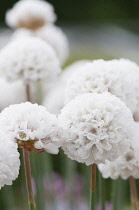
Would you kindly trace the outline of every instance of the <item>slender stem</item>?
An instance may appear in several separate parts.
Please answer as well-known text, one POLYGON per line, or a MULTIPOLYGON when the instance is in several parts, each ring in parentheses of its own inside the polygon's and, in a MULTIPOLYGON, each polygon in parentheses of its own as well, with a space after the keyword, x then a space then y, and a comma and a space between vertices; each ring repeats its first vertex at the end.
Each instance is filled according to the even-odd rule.
POLYGON ((26 93, 27 101, 31 102, 30 87, 30 85, 28 84, 26 84, 26 93))
POLYGON ((131 205, 132 210, 138 210, 139 208, 138 198, 137 193, 136 183, 135 179, 131 176, 129 180, 130 182, 130 191, 131 205))
MULTIPOLYGON (((31 173, 30 158, 30 152, 29 152, 24 148, 23 147, 23 152, 24 166, 26 181, 26 185, 27 189, 28 197, 29 210, 35 210, 35 206, 36 206, 34 199, 32 184, 31 177, 31 173)), ((26 91, 27 101, 31 101, 30 92, 30 87, 28 83, 26 86, 26 91)))
POLYGON ((28 196, 28 200, 29 208, 30 210, 34 210, 35 208, 35 203, 33 193, 32 187, 31 174, 30 159, 30 153, 23 148, 23 151, 24 165, 26 180, 26 183, 28 196))
POLYGON ((99 197, 100 203, 99 201, 100 205, 100 209, 103 210, 105 210, 105 198, 104 185, 104 181, 105 181, 102 177, 101 173, 99 171, 99 197))
POLYGON ((90 181, 90 210, 94 210, 95 208, 95 197, 96 183, 96 164, 94 164, 92 165, 91 166, 90 181))

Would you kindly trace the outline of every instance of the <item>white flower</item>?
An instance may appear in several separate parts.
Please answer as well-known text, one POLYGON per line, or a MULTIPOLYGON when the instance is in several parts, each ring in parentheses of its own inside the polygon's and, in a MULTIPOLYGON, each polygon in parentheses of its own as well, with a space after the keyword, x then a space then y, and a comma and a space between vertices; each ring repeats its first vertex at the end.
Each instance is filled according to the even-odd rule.
POLYGON ((110 160, 114 160, 125 151, 129 147, 129 143, 133 136, 133 118, 131 113, 129 109, 120 99, 109 93, 97 94, 87 93, 81 95, 77 97, 69 103, 61 110, 61 114, 59 116, 59 124, 62 129, 61 135, 64 142, 63 145, 63 150, 70 158, 79 162, 85 163, 88 165, 95 163, 103 163, 106 159, 110 160))
POLYGON ((130 148, 125 154, 121 156, 117 159, 111 162, 107 160, 105 164, 99 164, 98 167, 104 178, 109 178, 116 179, 120 176, 121 178, 126 179, 130 177, 131 176, 137 179, 139 178, 139 160, 136 159, 134 155, 134 152, 132 148, 130 148))
POLYGON ((65 103, 69 102, 71 100, 78 95, 85 93, 98 93, 109 92, 114 95, 118 97, 131 109, 132 113, 133 113, 138 109, 139 103, 139 70, 139 66, 133 62, 130 61, 125 59, 120 59, 118 60, 113 60, 107 61, 101 60, 97 60, 84 65, 80 71, 77 71, 69 81, 66 91, 65 95, 66 95, 65 103))
POLYGON ((25 83, 32 81, 42 80, 46 80, 46 82, 56 79, 57 76, 60 72, 60 65, 56 55, 55 54, 52 48, 42 40, 38 38, 24 38, 10 43, 0 51, 0 66, 1 66, 0 70, 1 74, 7 77, 8 79, 13 80, 22 79, 25 83))
POLYGON ((45 25, 45 24, 49 24, 55 22, 56 18, 56 16, 54 12, 53 6, 49 3, 42 0, 20 0, 20 1, 16 3, 12 9, 7 12, 6 17, 6 21, 9 26, 13 28, 27 28, 33 30, 35 30, 45 25))
MULTIPOLYGON (((64 106, 65 96, 65 91, 67 83, 70 78, 76 71, 80 71, 81 67, 86 63, 89 61, 85 60, 79 60, 81 61, 77 61, 72 64, 64 69, 61 74, 58 80, 49 90, 45 95, 43 104, 47 109, 50 112, 55 114, 59 114, 61 110, 64 106)), ((46 92, 47 89, 48 91, 48 87, 45 87, 45 85, 43 85, 44 92, 46 92)))
POLYGON ((57 154, 59 150, 58 149, 61 145, 61 141, 58 139, 57 134, 57 120, 56 116, 51 114, 47 112, 45 107, 37 105, 38 104, 32 104, 28 102, 24 103, 15 105, 12 105, 2 111, 0 115, 0 129, 3 130, 8 133, 12 134, 14 137, 14 141, 18 143, 19 147, 25 147, 27 150, 32 151, 36 151, 40 152, 43 150, 55 154, 57 154))
POLYGON ((1 131, 0 134, 0 189, 5 185, 12 185, 12 182, 17 178, 19 174, 20 162, 19 158, 19 154, 17 150, 17 144, 12 141, 9 140, 10 136, 5 134, 1 131))
POLYGON ((54 50, 56 54, 59 59, 61 64, 64 64, 68 57, 69 53, 69 47, 67 38, 63 31, 60 28, 53 25, 47 25, 44 27, 40 28, 40 29, 35 31, 31 31, 26 29, 20 29, 16 30, 12 37, 12 40, 21 39, 21 38, 34 36, 42 39, 51 46, 54 50))

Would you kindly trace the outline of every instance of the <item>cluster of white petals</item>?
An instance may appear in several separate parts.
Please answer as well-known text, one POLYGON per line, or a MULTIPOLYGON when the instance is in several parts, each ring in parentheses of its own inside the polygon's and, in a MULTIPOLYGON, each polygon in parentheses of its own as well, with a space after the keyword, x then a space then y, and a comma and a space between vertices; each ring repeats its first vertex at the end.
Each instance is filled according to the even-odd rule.
POLYGON ((33 36, 38 37, 42 39, 51 46, 54 50, 56 54, 59 59, 61 64, 64 64, 67 58, 68 58, 69 52, 69 47, 67 38, 63 31, 60 28, 53 25, 48 25, 44 27, 43 27, 38 30, 34 31, 32 31, 25 29, 19 29, 15 31, 12 38, 13 40, 22 38, 27 37, 33 36))
POLYGON ((87 93, 79 96, 70 102, 61 110, 61 114, 59 116, 59 124, 62 129, 61 136, 64 142, 62 147, 66 155, 70 158, 79 162, 86 163, 85 165, 104 163, 106 159, 111 161, 117 158, 126 151, 130 144, 130 140, 132 140, 133 136, 133 118, 131 113, 129 109, 120 99, 115 96, 108 93, 97 94, 87 93))
POLYGON ((100 171, 101 172, 103 177, 106 178, 116 179, 120 176, 121 178, 126 179, 130 177, 131 176, 137 179, 139 178, 139 160, 136 159, 134 155, 134 152, 132 148, 130 148, 125 154, 121 156, 117 159, 116 160, 111 162, 107 160, 105 163, 106 164, 99 164, 98 167, 100 171))
MULTIPOLYGON (((77 61, 72 64, 64 69, 61 74, 58 80, 49 90, 45 96, 43 104, 47 109, 50 113, 59 114, 61 110, 64 106, 65 96, 65 92, 66 86, 68 82, 68 81, 76 71, 80 71, 81 67, 86 63, 89 61, 85 60, 80 60, 78 61, 77 61)), ((46 89, 44 85, 44 92, 46 92, 46 89)))
POLYGON ((132 141, 132 147, 134 151, 135 158, 139 161, 139 122, 135 122, 134 127, 134 141, 132 141))
POLYGON ((8 135, 5 135, 1 130, 0 135, 0 189, 5 185, 12 185, 12 182, 18 177, 19 173, 20 164, 19 155, 17 148, 19 146, 13 142, 8 139, 12 137, 8 135))
POLYGON ((48 152, 53 154, 57 154, 59 150, 58 148, 61 146, 61 141, 58 139, 57 134, 57 120, 56 116, 47 112, 45 107, 37 105, 38 104, 32 104, 29 102, 28 102, 20 104, 12 105, 2 111, 0 115, 0 129, 4 130, 7 133, 11 134, 13 137, 15 142, 17 142, 19 146, 25 145, 23 144, 27 145, 28 142, 33 145, 36 149, 40 150, 44 150, 48 152))
POLYGON ((60 72, 61 71, 59 61, 52 48, 46 43, 42 40, 38 38, 34 38, 32 37, 30 38, 26 38, 11 42, 0 51, 0 66, 1 66, 0 70, 1 74, 5 76, 10 80, 22 79, 25 83, 32 81, 42 80, 46 80, 46 82, 50 82, 51 80, 55 80, 60 72))
POLYGON ((132 113, 134 113, 137 109, 138 111, 139 101, 139 94, 138 96, 139 90, 139 66, 133 62, 125 59, 121 59, 117 60, 116 59, 114 60, 107 61, 101 60, 96 60, 87 64, 85 64, 79 72, 78 70, 69 81, 67 86, 65 103, 69 102, 70 101, 77 96, 84 93, 98 93, 109 92, 114 95, 118 97, 131 109, 132 113))
POLYGON ((55 22, 56 18, 56 15, 55 15, 53 6, 49 3, 42 0, 20 0, 20 1, 16 3, 12 9, 7 12, 6 17, 6 21, 9 26, 13 28, 26 28, 34 30, 39 28, 46 24, 50 24, 54 22, 55 22))

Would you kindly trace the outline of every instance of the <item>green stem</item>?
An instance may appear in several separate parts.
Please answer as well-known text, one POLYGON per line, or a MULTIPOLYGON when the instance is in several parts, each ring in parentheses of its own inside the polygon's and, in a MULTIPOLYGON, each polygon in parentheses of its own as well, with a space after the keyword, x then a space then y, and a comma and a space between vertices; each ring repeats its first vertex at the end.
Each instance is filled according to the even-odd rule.
POLYGON ((100 203, 99 201, 100 205, 100 209, 103 210, 105 210, 105 196, 104 187, 105 189, 104 185, 104 181, 105 181, 102 177, 101 173, 99 171, 99 197, 100 203))
POLYGON ((35 210, 35 206, 36 206, 34 199, 32 187, 31 177, 31 173, 30 160, 30 153, 23 148, 23 153, 24 163, 25 175, 26 179, 26 183, 28 198, 29 210, 35 210))
POLYGON ((94 164, 92 165, 91 166, 90 181, 90 210, 94 210, 95 208, 95 197, 96 183, 96 164, 94 164))

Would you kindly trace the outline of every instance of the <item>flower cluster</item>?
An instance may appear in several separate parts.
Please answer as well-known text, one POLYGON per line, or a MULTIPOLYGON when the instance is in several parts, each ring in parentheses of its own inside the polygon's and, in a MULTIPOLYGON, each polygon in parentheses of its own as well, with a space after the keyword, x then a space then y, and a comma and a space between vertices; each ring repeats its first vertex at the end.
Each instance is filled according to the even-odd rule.
POLYGON ((69 49, 68 42, 67 38, 63 32, 60 28, 54 25, 47 25, 35 31, 31 31, 26 29, 20 29, 16 30, 12 37, 12 40, 20 39, 26 37, 37 37, 43 40, 51 46, 55 52, 60 61, 61 64, 64 64, 69 54, 69 49))
POLYGON ((5 185, 12 185, 12 182, 17 178, 19 174, 20 162, 19 158, 19 154, 17 150, 17 144, 16 144, 12 141, 9 140, 9 137, 11 140, 12 136, 10 134, 10 136, 6 134, 1 131, 0 132, 0 189, 5 185))
POLYGON ((7 12, 6 17, 6 21, 9 26, 13 28, 27 28, 33 30, 35 30, 45 25, 46 24, 50 24, 56 21, 56 16, 54 12, 53 6, 47 2, 46 2, 42 0, 19 0, 21 1, 17 2, 13 8, 7 12))
POLYGON ((55 79, 60 72, 61 71, 59 61, 52 48, 46 43, 38 38, 34 38, 30 37, 32 38, 26 38, 11 42, 0 51, 0 62, 1 70, 0 68, 1 73, 9 79, 12 80, 22 79, 26 84, 30 81, 45 80, 48 82, 55 79))
POLYGON ((65 103, 69 102, 70 101, 77 96, 84 93, 98 93, 109 92, 114 95, 118 97, 131 109, 132 113, 136 112, 138 110, 139 102, 139 98, 138 94, 139 90, 139 66, 133 62, 130 61, 125 59, 121 59, 117 60, 113 60, 107 61, 101 60, 97 60, 84 65, 81 71, 77 71, 69 81, 66 90, 66 94, 65 103))
POLYGON ((9 133, 9 135, 11 134, 14 140, 14 142, 18 143, 19 147, 23 147, 27 149, 28 151, 41 152, 45 150, 46 151, 55 154, 57 154, 59 150, 58 149, 61 145, 61 141, 58 139, 57 134, 57 127, 58 129, 57 122, 57 118, 53 115, 46 111, 46 107, 40 106, 36 104, 32 104, 28 102, 20 104, 14 105, 9 106, 9 107, 4 109, 0 115, 0 127, 5 133, 9 133))
POLYGON ((131 147, 125 154, 120 156, 119 158, 114 161, 110 162, 111 161, 106 160, 105 164, 102 164, 98 165, 99 169, 102 174, 103 177, 106 178, 116 179, 120 176, 121 178, 126 179, 130 177, 131 176, 137 179, 139 178, 139 161, 135 158, 134 151, 131 147))
POLYGON ((111 161, 119 157, 123 153, 124 153, 129 146, 130 142, 133 138, 133 118, 131 113, 129 109, 121 100, 114 96, 109 93, 95 94, 87 93, 81 95, 77 97, 69 103, 63 108, 59 117, 59 122, 62 129, 62 138, 64 142, 62 147, 64 151, 70 158, 79 162, 85 163, 88 165, 95 163, 97 164, 100 163, 105 162, 106 159, 111 161))

